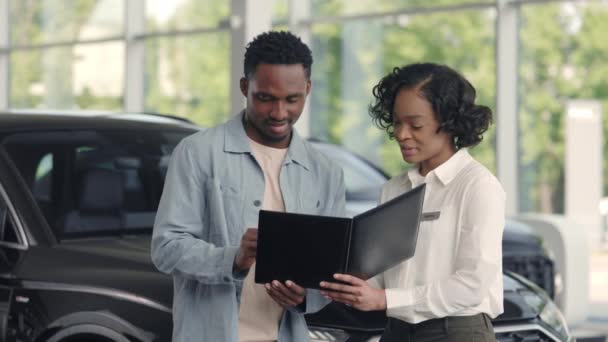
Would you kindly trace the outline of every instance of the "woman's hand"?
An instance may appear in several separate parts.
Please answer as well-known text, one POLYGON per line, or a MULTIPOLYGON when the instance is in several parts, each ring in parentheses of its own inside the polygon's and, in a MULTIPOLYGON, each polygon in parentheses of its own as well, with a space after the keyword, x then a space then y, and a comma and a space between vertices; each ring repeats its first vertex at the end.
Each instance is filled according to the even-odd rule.
POLYGON ((378 289, 371 286, 365 281, 354 276, 343 274, 335 274, 334 278, 343 283, 324 282, 320 282, 321 294, 327 298, 353 307, 359 310, 363 311, 386 310, 386 297, 384 289, 378 289))

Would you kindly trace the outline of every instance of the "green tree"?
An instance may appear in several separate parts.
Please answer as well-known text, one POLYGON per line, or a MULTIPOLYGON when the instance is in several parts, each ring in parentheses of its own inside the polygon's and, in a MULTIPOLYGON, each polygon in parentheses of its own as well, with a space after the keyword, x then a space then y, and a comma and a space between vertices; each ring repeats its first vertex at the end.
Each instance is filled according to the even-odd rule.
MULTIPOLYGON (((122 97, 95 100, 94 98, 84 101, 74 98, 72 80, 72 64, 74 60, 72 47, 41 47, 33 50, 15 50, 10 53, 10 103, 12 107, 23 108, 43 106, 50 108, 71 108, 79 102, 92 104, 87 108, 116 109, 121 107, 122 97)), ((94 8, 98 4, 98 0, 79 0, 71 2, 67 9, 63 0, 50 0, 40 1, 26 0, 22 1, 10 0, 11 36, 11 46, 34 46, 44 43, 69 42, 78 40, 82 29, 89 19, 94 8)), ((82 95, 86 97, 91 97, 91 93, 82 95)))
POLYGON ((571 47, 571 36, 565 34, 566 20, 556 23, 554 18, 559 18, 561 13, 560 5, 543 5, 542 9, 535 6, 524 6, 521 11, 520 52, 519 96, 520 100, 519 114, 521 182, 520 189, 520 206, 524 211, 529 210, 545 212, 554 212, 559 204, 559 181, 563 176, 563 93, 561 85, 559 71, 568 63, 567 54, 571 47))
MULTIPOLYGON (((463 11, 412 16, 389 16, 359 23, 361 30, 354 34, 348 31, 352 23, 313 25, 313 52, 316 58, 313 73, 314 88, 312 102, 313 134, 337 143, 341 143, 377 162, 392 174, 400 173, 407 168, 395 143, 389 140, 383 132, 373 126, 367 112, 367 107, 372 100, 371 91, 374 84, 394 67, 416 62, 428 61, 446 64, 462 72, 478 89, 478 101, 493 108, 495 101, 495 84, 494 19, 491 10, 478 11, 463 11), (345 95, 342 88, 346 86, 351 89, 352 85, 344 85, 344 73, 359 75, 358 81, 366 92, 357 91, 358 98, 354 99, 345 95), (362 45, 358 50, 349 50, 344 47, 351 46, 346 40, 375 40, 373 45, 362 45), (350 61, 348 69, 341 66, 345 61, 350 61), (352 60, 360 62, 353 65, 352 60), (354 142, 348 137, 355 137, 354 142)), ((494 146, 494 128, 485 135, 484 142, 472 149, 472 153, 491 169, 495 170, 494 146)), ((339 1, 325 1, 316 3, 316 10, 328 14, 334 11, 339 13, 343 4, 339 1)), ((378 7, 395 5, 381 2, 378 7)), ((366 8, 378 8, 370 2, 366 8)))
MULTIPOLYGON (((229 31, 149 39, 146 45, 146 110, 177 115, 188 118, 205 127, 212 126, 224 121, 229 117, 230 61, 230 46, 229 31)), ((226 1, 210 1, 203 6, 198 1, 185 1, 175 12, 165 27, 185 28, 185 24, 196 27, 206 27, 215 25, 219 18, 227 18, 229 9, 226 1)), ((148 21, 148 28, 152 31, 157 29, 154 22, 148 21)))
MULTIPOLYGON (((520 41, 521 46, 520 61, 520 160, 521 168, 520 202, 523 210, 546 212, 564 212, 564 130, 566 102, 571 99, 596 99, 602 101, 605 109, 608 102, 608 67, 605 63, 605 56, 608 51, 608 41, 603 37, 608 27, 608 6, 595 2, 575 2, 558 4, 530 5, 522 7, 520 41)), ((608 125, 604 119, 604 137, 608 131, 608 125)), ((608 157, 608 153, 604 147, 604 164, 608 157)), ((605 167, 603 175, 607 175, 605 167)))
MULTIPOLYGON (((370 38, 363 33, 358 36, 348 36, 348 23, 313 24, 313 52, 316 58, 313 73, 314 90, 312 100, 313 134, 337 143, 352 147, 346 136, 355 136, 359 143, 355 146, 368 145, 368 149, 352 148, 377 161, 379 150, 381 165, 392 174, 400 173, 406 167, 394 143, 382 136, 381 147, 376 146, 379 130, 373 131, 366 129, 371 122, 362 109, 371 101, 371 86, 367 97, 354 101, 360 110, 353 117, 353 105, 344 95, 343 73, 358 73, 363 87, 369 87, 369 80, 374 77, 374 70, 367 70, 362 66, 381 62, 383 71, 375 75, 376 81, 393 67, 419 61, 431 61, 449 65, 463 73, 478 88, 478 102, 495 107, 495 10, 488 9, 377 17, 363 22, 382 44, 378 49, 347 50, 344 40, 370 38), (346 69, 341 65, 345 59, 356 60, 362 65, 346 69)), ((608 40, 603 37, 608 29, 608 4, 592 1, 575 1, 551 4, 521 4, 520 29, 519 83, 520 185, 519 192, 521 209, 525 211, 562 212, 564 204, 564 123, 566 101, 572 99, 599 99, 604 105, 604 113, 608 112, 608 64, 604 63, 608 50, 608 40)), ((427 1, 379 1, 355 5, 351 2, 313 0, 313 13, 326 16, 349 15, 416 7, 429 7, 427 1)), ((495 131, 492 127, 482 143, 470 152, 491 169, 495 171, 495 131)), ((464 3, 457 0, 444 0, 432 6, 464 3)), ((608 167, 604 167, 604 189, 608 192, 608 167)), ((608 160, 608 143, 604 139, 604 166, 608 160)), ((604 137, 608 136, 608 119, 604 119, 604 137)))
POLYGON ((605 60, 608 53, 608 40, 605 36, 605 32, 608 32, 608 4, 590 4, 583 8, 581 20, 582 24, 574 39, 571 61, 575 68, 576 82, 567 82, 572 86, 571 95, 580 98, 601 100, 603 110, 603 135, 604 139, 603 150, 603 174, 604 194, 608 194, 608 65, 605 60))

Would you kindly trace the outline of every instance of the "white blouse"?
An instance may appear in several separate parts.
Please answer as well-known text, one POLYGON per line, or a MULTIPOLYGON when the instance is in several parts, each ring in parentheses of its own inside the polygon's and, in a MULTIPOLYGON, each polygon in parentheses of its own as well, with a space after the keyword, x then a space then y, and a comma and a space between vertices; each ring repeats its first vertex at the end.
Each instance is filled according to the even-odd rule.
POLYGON ((406 173, 391 179, 383 187, 381 202, 387 201, 423 183, 427 183, 423 208, 423 213, 439 212, 439 215, 428 215, 435 219, 421 222, 415 254, 412 258, 392 268, 370 280, 372 284, 386 289, 387 315, 411 323, 449 316, 463 316, 485 313, 494 318, 503 312, 502 257, 502 237, 505 221, 505 193, 499 181, 482 165, 472 158, 466 149, 461 149, 448 160, 423 177, 416 166, 406 173))

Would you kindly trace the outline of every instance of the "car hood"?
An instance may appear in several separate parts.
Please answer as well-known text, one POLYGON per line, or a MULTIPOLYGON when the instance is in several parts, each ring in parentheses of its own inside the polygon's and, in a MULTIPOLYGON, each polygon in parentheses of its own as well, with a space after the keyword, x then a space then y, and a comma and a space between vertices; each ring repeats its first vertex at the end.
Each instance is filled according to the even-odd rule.
POLYGON ((171 308, 173 290, 171 277, 157 271, 150 259, 150 236, 129 236, 121 237, 86 239, 67 241, 51 247, 44 247, 32 246, 25 252, 16 268, 16 276, 24 281, 68 285, 88 286, 92 289, 115 290, 152 300, 166 307, 171 308))
POLYGON ((511 272, 507 272, 503 277, 504 312, 493 320, 496 322, 502 322, 531 319, 537 316, 540 312, 539 307, 531 306, 526 300, 527 293, 537 291, 526 284, 524 284, 522 278, 516 278, 516 275, 511 272))

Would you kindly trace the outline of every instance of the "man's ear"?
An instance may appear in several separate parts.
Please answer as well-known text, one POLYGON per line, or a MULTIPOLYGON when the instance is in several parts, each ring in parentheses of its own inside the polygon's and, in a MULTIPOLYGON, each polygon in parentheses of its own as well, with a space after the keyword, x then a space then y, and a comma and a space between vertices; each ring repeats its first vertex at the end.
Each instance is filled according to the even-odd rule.
POLYGON ((307 81, 306 90, 306 95, 310 95, 309 94, 312 88, 312 84, 311 80, 309 80, 307 81))
POLYGON ((247 97, 249 83, 247 78, 243 77, 240 80, 240 89, 243 95, 243 96, 247 97))

